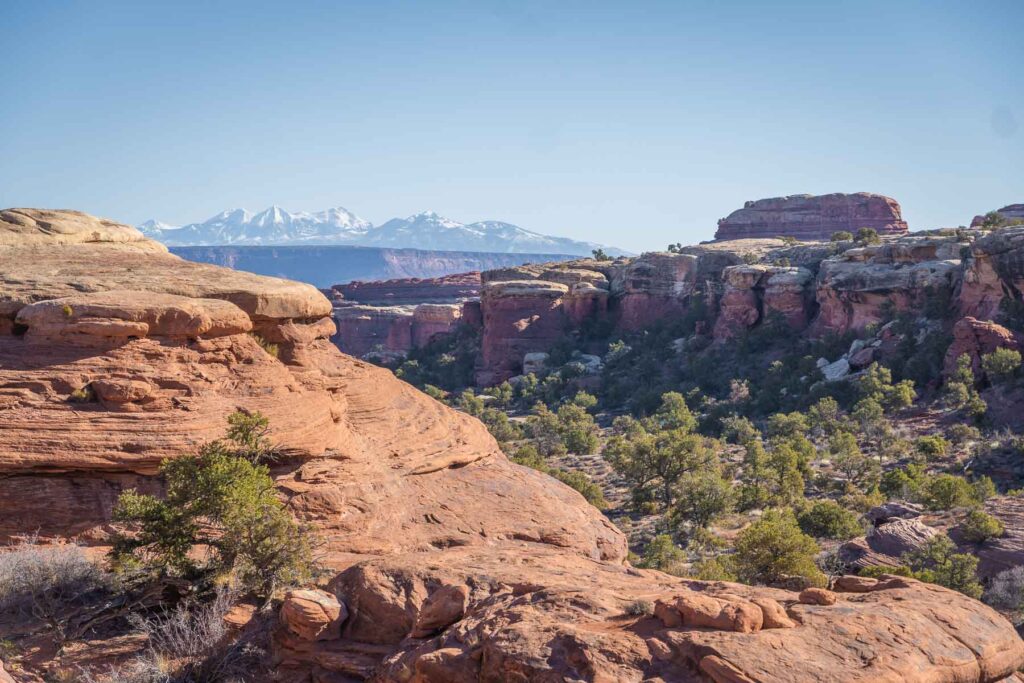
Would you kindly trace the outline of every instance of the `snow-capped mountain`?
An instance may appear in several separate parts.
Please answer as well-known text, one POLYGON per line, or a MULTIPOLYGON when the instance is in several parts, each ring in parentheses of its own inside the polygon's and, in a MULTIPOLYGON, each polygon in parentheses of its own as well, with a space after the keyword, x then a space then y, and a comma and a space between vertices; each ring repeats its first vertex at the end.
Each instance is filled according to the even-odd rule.
MULTIPOLYGON (((145 235, 171 246, 250 245, 343 245, 504 253, 534 253, 587 255, 603 245, 540 234, 499 220, 463 224, 428 211, 402 219, 396 218, 376 227, 341 206, 314 213, 302 212, 292 213, 276 206, 255 214, 243 209, 227 210, 203 222, 177 227, 151 220, 137 226, 145 235)), ((620 249, 602 247, 611 255, 626 254, 620 249)))
POLYGON ((171 246, 202 245, 274 245, 297 244, 353 244, 371 229, 372 225, 346 209, 338 207, 314 213, 302 212, 291 213, 277 206, 273 206, 256 214, 243 209, 233 209, 222 212, 204 222, 175 227, 151 220, 137 226, 145 235, 171 246))

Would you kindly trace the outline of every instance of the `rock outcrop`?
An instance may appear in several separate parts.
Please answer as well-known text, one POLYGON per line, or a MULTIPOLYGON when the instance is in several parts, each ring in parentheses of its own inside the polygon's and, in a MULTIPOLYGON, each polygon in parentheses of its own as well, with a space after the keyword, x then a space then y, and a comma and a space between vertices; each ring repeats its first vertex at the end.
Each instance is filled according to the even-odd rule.
POLYGON ((75 213, 26 210, 0 213, 0 418, 0 539, 37 531, 42 537, 75 536, 88 543, 104 543, 115 498, 125 488, 157 491, 156 470, 162 460, 185 453, 223 434, 226 416, 238 409, 266 414, 286 461, 272 471, 292 512, 322 529, 330 561, 339 565, 363 555, 406 552, 523 538, 610 561, 621 561, 626 551, 622 534, 572 490, 536 472, 509 463, 481 424, 428 398, 387 372, 339 353, 328 338, 334 330, 329 301, 312 286, 183 261, 129 227, 75 213), (501 492, 493 500, 464 491, 501 492))
POLYGON ((299 675, 309 671, 316 679, 337 675, 369 675, 368 652, 385 652, 373 680, 436 683, 459 681, 560 680, 737 682, 748 681, 996 681, 1024 662, 1024 647, 1008 623, 985 605, 945 589, 904 578, 837 580, 836 591, 793 592, 735 584, 686 581, 653 571, 629 569, 537 547, 509 546, 489 552, 464 547, 434 554, 426 564, 415 556, 397 556, 363 563, 342 573, 330 586, 351 611, 337 642, 299 643, 279 630, 276 643, 283 673, 299 675))
POLYGON ((981 357, 1001 348, 1020 350, 1020 344, 1015 334, 1003 326, 991 321, 984 321, 968 316, 959 320, 953 327, 953 340, 947 350, 944 361, 944 374, 948 377, 955 373, 959 357, 966 354, 970 359, 972 370, 976 379, 981 379, 984 374, 982 368, 981 357))
POLYGON ((904 564, 902 557, 905 554, 919 549, 938 532, 917 519, 910 519, 896 519, 872 528, 866 536, 848 541, 840 547, 839 557, 849 568, 858 569, 875 566, 893 567, 904 564))
POLYGON ((907 224, 902 218, 899 204, 892 198, 870 193, 843 194, 836 193, 827 195, 798 195, 749 201, 740 209, 719 221, 715 240, 728 240, 759 238, 790 237, 805 241, 828 241, 833 233, 840 231, 855 233, 861 228, 872 228, 882 235, 900 235, 907 231, 907 224))
POLYGON ((481 284, 480 271, 473 271, 434 278, 411 278, 376 281, 353 281, 346 284, 335 285, 330 289, 345 300, 365 304, 386 305, 432 303, 455 303, 479 297, 481 284))
POLYGON ((481 344, 481 368, 477 374, 477 382, 484 385, 495 384, 521 372, 523 358, 527 353, 546 350, 565 335, 569 322, 562 302, 569 292, 569 286, 560 283, 536 280, 513 280, 485 283, 481 300, 484 331, 481 344))
POLYGON ((985 320, 991 320, 998 316, 1005 299, 1018 304, 1024 299, 1024 227, 1012 227, 993 231, 979 238, 971 245, 970 256, 963 274, 963 281, 959 295, 960 313, 985 320))
POLYGON ((929 306, 946 312, 953 303, 961 275, 961 244, 955 236, 910 236, 878 245, 850 249, 821 263, 817 281, 815 298, 820 309, 810 332, 815 335, 861 331, 870 324, 883 322, 891 318, 893 313, 923 311, 929 306))
POLYGON ((724 341, 754 326, 759 322, 771 320, 776 317, 792 330, 799 332, 806 328, 812 313, 813 292, 811 286, 813 279, 811 272, 803 268, 757 265, 728 266, 723 272, 724 290, 719 303, 719 311, 714 330, 715 339, 724 341))
MULTIPOLYGON (((1024 220, 1024 203, 1019 204, 1013 204, 1005 206, 995 211, 995 213, 999 214, 1003 219, 1011 221, 1016 221, 1024 220)), ((977 215, 972 220, 970 226, 973 228, 980 227, 985 223, 986 215, 977 215)))

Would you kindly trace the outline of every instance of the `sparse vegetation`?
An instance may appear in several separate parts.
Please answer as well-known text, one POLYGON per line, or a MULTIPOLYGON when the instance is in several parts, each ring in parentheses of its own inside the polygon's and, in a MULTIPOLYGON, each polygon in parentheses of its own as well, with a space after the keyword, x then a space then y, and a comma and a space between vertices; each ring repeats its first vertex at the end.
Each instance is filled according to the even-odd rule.
POLYGON ((278 498, 266 466, 253 461, 251 448, 263 439, 258 433, 266 424, 259 416, 232 417, 228 440, 205 444, 198 453, 166 460, 159 469, 167 490, 162 499, 131 490, 121 494, 114 512, 115 520, 129 525, 131 531, 117 538, 111 557, 117 566, 141 566, 159 573, 185 577, 191 580, 233 573, 243 587, 268 598, 281 587, 309 581, 315 572, 311 541, 307 533, 291 518, 278 498), (199 545, 208 549, 201 560, 190 551, 199 545))

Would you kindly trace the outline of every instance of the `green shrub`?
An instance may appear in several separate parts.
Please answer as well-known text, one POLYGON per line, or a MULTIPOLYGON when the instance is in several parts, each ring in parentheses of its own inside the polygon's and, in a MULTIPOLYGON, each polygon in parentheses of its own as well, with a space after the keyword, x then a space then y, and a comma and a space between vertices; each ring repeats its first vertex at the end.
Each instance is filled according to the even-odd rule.
POLYGON ((798 514, 798 523, 803 532, 816 538, 824 538, 840 540, 845 540, 864 534, 864 528, 860 522, 858 515, 844 508, 834 501, 828 500, 822 500, 814 503, 798 514))
POLYGON ((991 353, 983 355, 981 359, 983 371, 992 383, 1006 382, 1017 373, 1021 365, 1021 353, 1015 350, 1006 348, 999 348, 991 353))
POLYGON ((727 557, 715 557, 707 558, 695 563, 690 573, 693 578, 704 581, 721 581, 736 582, 738 578, 729 560, 731 558, 727 557))
POLYGON ((674 542, 671 536, 667 534, 661 534, 654 537, 646 546, 639 566, 645 568, 656 569, 670 573, 678 573, 686 559, 686 555, 674 542))
POLYGON ((925 505, 932 510, 949 510, 954 508, 974 505, 978 502, 974 488, 965 478, 948 474, 939 474, 926 480, 921 493, 925 505))
POLYGON ((955 552, 955 546, 947 536, 941 535, 932 538, 919 549, 904 555, 903 560, 913 571, 915 578, 956 590, 976 599, 981 597, 982 588, 977 579, 976 572, 979 558, 969 554, 955 552))
MULTIPOLYGON (((245 443, 216 441, 202 447, 197 455, 183 456, 163 461, 160 470, 167 491, 162 499, 129 490, 120 495, 114 513, 115 521, 131 525, 133 533, 117 536, 112 553, 115 564, 121 566, 139 563, 157 570, 191 578, 234 572, 242 586, 264 596, 271 596, 279 587, 308 582, 314 573, 311 541, 305 532, 290 516, 277 496, 266 466, 249 460, 245 443), (190 552, 197 546, 207 548, 201 559, 190 552)), ((233 428, 243 420, 232 422, 233 428)))
POLYGON ((878 234, 877 230, 867 227, 863 227, 857 230, 855 240, 862 245, 871 245, 878 244, 882 241, 878 234))
POLYGON ((943 456, 947 453, 949 445, 945 438, 939 435, 925 435, 917 438, 914 443, 916 450, 929 459, 932 459, 943 456))
POLYGON ((837 231, 831 234, 830 241, 832 242, 836 242, 853 241, 853 234, 848 231, 837 231))
POLYGON ((738 577, 745 582, 770 584, 777 583, 789 577, 797 576, 805 578, 811 585, 824 585, 825 577, 817 567, 814 560, 820 549, 814 539, 802 532, 791 510, 779 511, 773 510, 767 512, 758 520, 739 534, 736 541, 734 560, 738 577))
POLYGON ((1002 536, 1005 532, 1005 528, 999 520, 980 509, 972 509, 958 527, 966 540, 975 543, 983 543, 988 539, 1002 536))
POLYGON ((607 507, 607 502, 599 485, 595 483, 583 472, 558 469, 552 468, 549 472, 550 475, 577 491, 592 505, 601 511, 607 507))
POLYGON ((672 517, 674 524, 689 523, 698 528, 706 528, 715 519, 732 510, 735 503, 735 497, 731 482, 725 481, 717 472, 707 471, 703 472, 689 472, 682 476, 677 485, 678 493, 672 509, 672 517))

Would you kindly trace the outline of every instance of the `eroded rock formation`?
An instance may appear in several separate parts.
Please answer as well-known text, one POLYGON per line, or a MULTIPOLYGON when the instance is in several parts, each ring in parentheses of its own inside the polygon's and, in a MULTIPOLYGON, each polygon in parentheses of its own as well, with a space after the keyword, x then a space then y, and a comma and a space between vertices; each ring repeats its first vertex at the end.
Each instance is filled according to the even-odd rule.
POLYGON ((399 556, 363 563, 342 573, 330 587, 352 610, 339 640, 332 642, 301 641, 280 630, 276 642, 282 669, 301 675, 369 675, 374 654, 385 653, 373 680, 421 682, 537 680, 681 681, 730 683, 748 681, 994 681, 1011 673, 1024 659, 1024 648, 1005 620, 984 605, 946 589, 897 577, 879 580, 850 577, 836 583, 835 592, 816 589, 802 593, 725 583, 705 583, 602 563, 540 547, 515 545, 489 551, 461 547, 436 555, 426 566, 415 556, 399 556))
POLYGON ((129 227, 68 212, 0 212, 0 437, 0 537, 36 532, 45 536, 78 536, 86 542, 104 542, 111 509, 120 491, 133 487, 154 491, 158 464, 223 434, 226 416, 237 409, 264 412, 289 462, 273 472, 293 512, 323 528, 333 558, 496 542, 506 538, 528 538, 613 562, 626 556, 622 535, 572 490, 530 470, 509 464, 481 424, 429 399, 388 372, 339 353, 328 338, 333 331, 330 302, 311 286, 183 261, 129 227), (502 492, 496 501, 462 494, 468 489, 502 492))
POLYGON ((749 238, 791 237, 806 241, 827 241, 833 233, 840 231, 855 233, 861 228, 872 228, 882 235, 894 235, 906 233, 908 225, 902 218, 899 204, 892 198, 870 193, 843 194, 836 193, 827 195, 798 195, 749 201, 740 209, 719 221, 715 240, 731 240, 749 238))
POLYGON ((346 284, 334 285, 331 289, 346 300, 364 304, 386 304, 453 303, 479 297, 481 282, 480 271, 472 271, 434 278, 420 278, 394 279, 378 281, 354 281, 346 284))
MULTIPOLYGON (((383 370, 343 355, 331 343, 330 303, 312 287, 189 263, 170 255, 128 227, 78 214, 26 211, 0 214, 0 297, 4 325, 0 334, 0 534, 36 533, 103 543, 112 500, 126 487, 157 490, 156 465, 222 433, 225 417, 235 410, 259 410, 268 416, 286 457, 272 473, 293 514, 316 527, 337 575, 327 592, 296 591, 286 596, 273 651, 279 676, 294 681, 338 681, 373 677, 378 681, 561 680, 795 681, 862 680, 995 681, 1024 664, 1024 647, 1010 624, 988 608, 955 593, 903 579, 858 585, 855 593, 801 595, 779 590, 687 581, 626 565, 623 535, 577 493, 544 474, 509 463, 481 424, 432 400, 383 370)), ((566 299, 571 289, 598 280, 569 285, 536 279, 503 284, 496 297, 566 299)))

